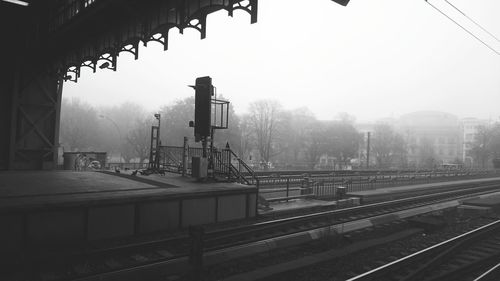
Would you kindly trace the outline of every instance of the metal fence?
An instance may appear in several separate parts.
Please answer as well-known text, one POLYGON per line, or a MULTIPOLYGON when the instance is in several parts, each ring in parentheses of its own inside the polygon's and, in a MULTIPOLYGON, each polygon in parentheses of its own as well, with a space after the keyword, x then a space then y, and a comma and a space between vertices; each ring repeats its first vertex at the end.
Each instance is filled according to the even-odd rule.
POLYGON ((315 176, 305 175, 283 177, 277 176, 258 177, 258 181, 259 193, 266 198, 272 200, 277 199, 295 198, 300 195, 307 195, 314 198, 327 200, 337 198, 340 186, 343 192, 351 192, 369 190, 380 188, 421 184, 470 179, 500 176, 500 170, 490 170, 488 171, 441 171, 417 173, 379 175, 359 176, 315 176))

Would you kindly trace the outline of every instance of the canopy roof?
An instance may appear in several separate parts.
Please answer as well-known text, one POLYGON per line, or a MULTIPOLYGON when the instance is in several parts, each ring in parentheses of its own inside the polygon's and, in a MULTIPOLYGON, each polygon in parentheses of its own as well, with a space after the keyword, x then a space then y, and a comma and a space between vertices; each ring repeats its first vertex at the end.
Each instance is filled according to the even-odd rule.
POLYGON ((117 70, 117 58, 120 52, 130 52, 137 58, 140 42, 145 45, 152 40, 164 44, 164 50, 168 49, 168 33, 171 28, 178 28, 182 34, 184 28, 194 28, 200 32, 201 38, 205 37, 207 15, 218 10, 226 10, 229 16, 233 16, 233 11, 239 9, 246 11, 250 14, 252 23, 257 21, 257 0, 244 1, 238 0, 57 0, 24 1, 28 6, 14 4, 4 1, 0 2, 1 34, 10 39, 11 44, 1 47, 9 54, 13 53, 17 59, 36 59, 66 79, 77 82, 81 67, 89 67, 95 72, 97 67, 117 70))

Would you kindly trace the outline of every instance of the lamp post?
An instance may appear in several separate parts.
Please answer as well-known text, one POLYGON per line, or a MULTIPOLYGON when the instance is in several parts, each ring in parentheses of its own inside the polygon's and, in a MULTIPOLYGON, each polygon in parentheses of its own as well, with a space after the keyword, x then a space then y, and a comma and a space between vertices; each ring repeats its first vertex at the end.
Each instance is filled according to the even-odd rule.
POLYGON ((158 121, 158 125, 156 143, 156 150, 154 162, 155 162, 155 168, 157 169, 161 168, 159 166, 159 159, 160 161, 159 152, 159 146, 161 145, 160 134, 161 116, 161 114, 159 113, 155 113, 154 116, 158 121))
MULTIPOLYGON (((112 123, 116 129, 118 133, 119 139, 119 143, 121 142, 122 138, 121 131, 119 127, 114 120, 113 120, 107 116, 102 114, 99 114, 99 118, 104 119, 106 119, 112 123)), ((122 162, 122 157, 121 150, 122 149, 118 148, 119 152, 119 161, 120 167, 122 162)))
POLYGON ((370 164, 369 160, 370 154, 370 140, 371 132, 367 132, 367 144, 366 151, 367 149, 366 159, 367 163, 366 161, 366 169, 369 169, 370 164))

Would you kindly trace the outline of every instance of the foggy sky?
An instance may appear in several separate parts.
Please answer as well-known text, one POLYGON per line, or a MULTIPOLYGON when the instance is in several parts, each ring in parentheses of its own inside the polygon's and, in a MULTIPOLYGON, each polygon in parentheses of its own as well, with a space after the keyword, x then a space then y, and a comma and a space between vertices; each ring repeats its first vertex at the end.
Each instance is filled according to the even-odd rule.
MULTIPOLYGON (((161 44, 150 42, 146 48, 140 45, 139 58, 136 62, 130 54, 121 53, 118 59, 118 71, 99 70, 95 74, 84 68, 78 83, 65 82, 63 97, 77 97, 94 105, 108 105, 131 101, 142 104, 149 110, 156 110, 162 105, 193 95, 194 91, 186 85, 193 85, 196 77, 210 75, 219 92, 231 101, 237 113, 244 113, 249 103, 255 100, 272 98, 278 100, 288 109, 307 106, 321 119, 333 119, 340 111, 355 115, 360 122, 422 110, 435 110, 448 112, 463 117, 491 118, 496 121, 500 116, 500 57, 450 21, 422 0, 403 1, 399 0, 352 0, 346 8, 327 0, 259 0, 258 23, 251 25, 249 15, 240 10, 231 19, 224 10, 208 16, 207 39, 200 40, 198 31, 186 29, 183 36, 172 28, 169 38, 169 49, 165 53, 161 44)), ((496 36, 500 38, 500 0, 448 0, 496 36)), ((490 44, 500 52, 500 45, 497 41, 486 38, 490 44)), ((432 0, 436 5, 450 8, 441 0, 432 0)))

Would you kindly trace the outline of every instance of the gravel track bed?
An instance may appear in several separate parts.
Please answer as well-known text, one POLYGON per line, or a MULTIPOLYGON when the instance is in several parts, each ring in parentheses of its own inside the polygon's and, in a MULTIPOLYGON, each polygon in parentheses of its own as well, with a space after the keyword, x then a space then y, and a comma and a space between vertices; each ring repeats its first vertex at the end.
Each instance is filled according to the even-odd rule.
POLYGON ((476 219, 466 219, 462 220, 458 219, 446 227, 433 233, 425 233, 406 238, 395 243, 391 243, 376 247, 339 259, 326 262, 304 269, 286 273, 266 280, 285 280, 290 281, 297 280, 345 280, 380 266, 431 246, 438 243, 452 238, 458 235, 474 229, 495 220, 491 218, 478 218, 476 219))
MULTIPOLYGON (((296 281, 311 280, 344 280, 415 252, 493 221, 494 217, 463 218, 458 216, 455 211, 440 212, 438 217, 446 222, 446 226, 437 230, 424 232, 395 242, 369 248, 341 258, 328 261, 266 279, 266 281, 277 280, 296 281)), ((341 249, 358 241, 378 238, 414 227, 407 220, 394 222, 353 232, 346 235, 321 239, 302 245, 279 249, 273 251, 239 259, 219 265, 205 268, 202 275, 204 281, 220 280, 230 276, 243 273, 315 254, 334 249, 341 249)), ((175 280, 191 280, 185 276, 175 280)))

